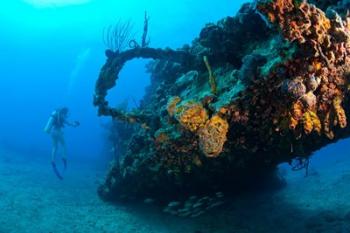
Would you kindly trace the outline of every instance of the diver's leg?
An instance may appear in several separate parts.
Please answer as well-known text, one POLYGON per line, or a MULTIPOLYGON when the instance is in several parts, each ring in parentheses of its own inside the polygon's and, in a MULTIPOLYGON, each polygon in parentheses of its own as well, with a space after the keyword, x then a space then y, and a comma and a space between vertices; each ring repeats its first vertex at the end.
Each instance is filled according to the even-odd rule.
POLYGON ((57 137, 53 136, 52 137, 52 143, 53 141, 51 160, 52 167, 54 172, 59 179, 62 180, 63 178, 58 171, 56 166, 55 159, 58 147, 58 142, 57 137))
POLYGON ((62 133, 60 137, 60 143, 62 147, 63 151, 62 160, 64 165, 64 169, 68 168, 67 167, 67 149, 63 133, 62 133))
POLYGON ((55 159, 57 151, 58 144, 57 139, 53 137, 52 140, 52 147, 51 158, 51 162, 54 163, 55 163, 55 159))
POLYGON ((63 149, 63 156, 61 156, 65 159, 67 159, 67 148, 65 143, 63 139, 62 145, 63 149))

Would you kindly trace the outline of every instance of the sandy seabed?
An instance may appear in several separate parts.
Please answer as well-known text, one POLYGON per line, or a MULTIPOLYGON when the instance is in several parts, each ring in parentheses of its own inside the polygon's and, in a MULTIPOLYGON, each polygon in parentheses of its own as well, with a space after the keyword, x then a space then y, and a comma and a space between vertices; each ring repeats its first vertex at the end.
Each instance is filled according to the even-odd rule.
POLYGON ((48 160, 34 159, 27 159, 33 155, 21 155, 4 150, 0 150, 0 233, 172 233, 290 233, 350 233, 350 160, 346 156, 334 157, 326 162, 311 164, 310 175, 305 178, 303 172, 290 172, 287 167, 282 169, 287 185, 279 190, 252 193, 227 201, 225 205, 198 218, 181 218, 164 214, 157 208, 150 205, 140 204, 131 206, 121 205, 112 205, 101 201, 96 194, 98 180, 105 174, 86 165, 82 165, 75 162, 70 163, 64 181, 59 181, 54 175, 48 160))

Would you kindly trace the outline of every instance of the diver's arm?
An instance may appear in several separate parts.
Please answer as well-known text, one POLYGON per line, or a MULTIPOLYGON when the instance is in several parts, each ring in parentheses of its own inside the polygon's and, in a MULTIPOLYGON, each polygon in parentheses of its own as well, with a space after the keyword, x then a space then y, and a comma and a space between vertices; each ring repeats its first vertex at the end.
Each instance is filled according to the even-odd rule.
POLYGON ((70 122, 66 120, 65 123, 65 125, 73 127, 77 127, 81 124, 80 123, 79 121, 70 122))
POLYGON ((44 128, 44 132, 48 134, 50 133, 53 126, 53 119, 54 118, 50 117, 47 123, 44 128))

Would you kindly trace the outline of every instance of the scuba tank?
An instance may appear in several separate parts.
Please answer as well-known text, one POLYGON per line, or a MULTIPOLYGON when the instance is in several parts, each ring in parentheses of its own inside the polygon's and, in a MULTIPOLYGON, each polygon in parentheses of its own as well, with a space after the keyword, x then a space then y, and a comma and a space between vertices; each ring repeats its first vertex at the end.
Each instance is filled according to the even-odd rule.
POLYGON ((57 111, 56 111, 52 112, 52 113, 44 129, 44 133, 45 132, 49 134, 51 131, 52 130, 55 119, 55 115, 57 114, 57 111))

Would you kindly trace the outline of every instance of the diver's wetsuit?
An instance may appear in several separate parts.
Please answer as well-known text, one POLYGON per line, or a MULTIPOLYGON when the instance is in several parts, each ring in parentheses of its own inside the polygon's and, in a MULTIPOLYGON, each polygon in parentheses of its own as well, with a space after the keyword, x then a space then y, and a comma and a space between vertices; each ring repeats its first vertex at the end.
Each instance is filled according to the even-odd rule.
POLYGON ((56 110, 52 115, 53 120, 51 132, 51 136, 53 145, 52 152, 52 164, 54 171, 56 175, 59 179, 63 179, 62 175, 61 175, 57 169, 55 162, 55 158, 59 143, 60 144, 61 144, 63 148, 63 158, 62 158, 64 166, 64 170, 66 170, 67 166, 66 153, 66 148, 63 129, 65 125, 66 120, 66 116, 63 116, 63 115, 60 110, 56 110))
POLYGON ((58 111, 55 111, 52 116, 54 119, 52 128, 51 135, 53 142, 57 146, 58 143, 65 144, 63 131, 65 120, 58 111))
POLYGON ((64 129, 65 125, 75 127, 77 127, 81 124, 77 121, 76 121, 72 123, 68 121, 67 120, 68 112, 69 112, 68 108, 64 107, 53 112, 44 130, 45 132, 50 134, 51 135, 53 147, 52 148, 52 166, 54 171, 56 175, 59 179, 63 179, 62 175, 61 175, 57 169, 55 161, 56 154, 59 144, 62 146, 63 150, 63 154, 62 158, 64 166, 64 170, 66 170, 67 166, 67 162, 66 157, 67 154, 65 141, 64 138, 63 127, 64 129))

